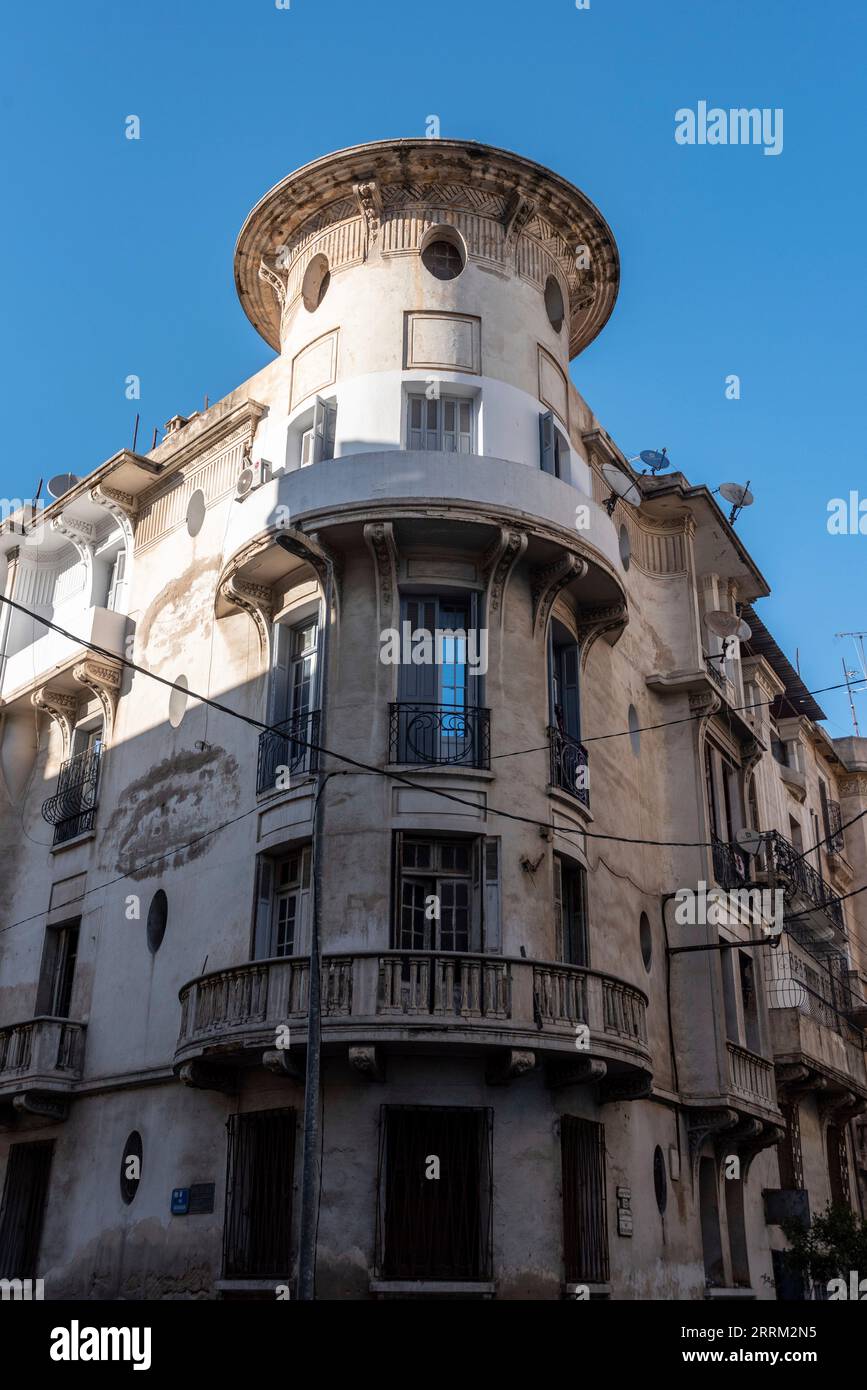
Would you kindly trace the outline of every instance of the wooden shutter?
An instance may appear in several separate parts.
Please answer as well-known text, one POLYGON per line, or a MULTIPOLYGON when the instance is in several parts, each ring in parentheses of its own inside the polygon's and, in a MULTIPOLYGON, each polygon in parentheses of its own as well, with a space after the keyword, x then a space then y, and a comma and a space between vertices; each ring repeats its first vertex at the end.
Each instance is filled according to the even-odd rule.
POLYGON ((312 857, 312 846, 305 846, 301 852, 300 881, 294 948, 294 955, 309 953, 310 937, 310 929, 312 857))
MULTIPOLYGON (((406 661, 400 663, 398 681, 398 699, 403 702, 438 703, 438 669, 433 659, 430 662, 416 665, 406 661)), ((435 656, 434 636, 438 621, 438 605, 435 598, 408 596, 401 599, 401 625, 406 619, 412 624, 412 632, 423 628, 431 634, 432 656, 435 656)))
POLYGON ((564 947, 563 890, 563 868, 562 861, 559 855, 554 855, 554 905, 555 927, 555 961, 565 961, 564 947))
POLYGON ((392 948, 399 949, 401 942, 401 879, 404 832, 396 830, 393 834, 392 852, 393 856, 392 871, 392 948))
POLYGON ((563 709, 565 732, 575 739, 580 740, 579 671, 579 649, 577 644, 570 644, 559 649, 561 672, 561 697, 563 709))
POLYGON ((271 935, 273 876, 273 863, 267 856, 260 856, 257 863, 256 902, 254 928, 253 959, 267 959, 271 954, 271 935))
POLYGON ((609 1275, 604 1125, 565 1114, 561 1119, 561 1153, 565 1274, 567 1283, 608 1283, 609 1275))
POLYGON ((540 439, 540 465, 542 470, 556 477, 555 440, 555 429, 553 412, 549 411, 540 415, 539 419, 540 439))
POLYGON ((288 718, 290 690, 289 685, 289 671, 291 655, 292 630, 284 624, 278 623, 274 625, 273 642, 274 654, 270 682, 269 708, 268 719, 271 724, 279 724, 288 718))
POLYGON ((499 839, 495 837, 486 837, 483 842, 484 858, 484 950, 492 952, 502 952, 499 869, 499 839))
POLYGON ((333 457, 334 434, 336 423, 336 405, 330 404, 317 395, 314 407, 313 426, 313 459, 314 463, 333 457))
POLYGON ((37 1263, 48 1190, 54 1141, 13 1143, 9 1150, 0 1216, 0 1278, 32 1279, 38 1277, 37 1263))

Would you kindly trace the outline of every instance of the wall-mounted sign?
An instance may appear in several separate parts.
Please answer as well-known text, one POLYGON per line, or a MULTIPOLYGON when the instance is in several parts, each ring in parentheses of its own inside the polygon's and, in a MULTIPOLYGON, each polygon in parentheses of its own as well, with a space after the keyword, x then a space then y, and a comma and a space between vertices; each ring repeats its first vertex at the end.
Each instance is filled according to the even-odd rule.
POLYGON ((172 1214, 187 1214, 189 1210, 190 1196, 190 1188, 177 1188, 172 1190, 170 1210, 172 1214))

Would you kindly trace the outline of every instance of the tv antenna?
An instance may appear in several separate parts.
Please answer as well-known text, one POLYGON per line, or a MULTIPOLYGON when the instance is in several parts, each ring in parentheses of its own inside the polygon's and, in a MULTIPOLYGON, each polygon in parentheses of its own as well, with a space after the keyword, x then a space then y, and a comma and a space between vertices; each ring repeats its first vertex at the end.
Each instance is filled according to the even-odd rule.
POLYGON ((749 482, 745 485, 727 482, 721 485, 718 490, 720 494, 724 499, 733 505, 728 519, 730 525, 733 525, 742 509, 753 504, 754 497, 750 490, 749 482))
POLYGON ((622 499, 634 506, 640 505, 642 499, 640 490, 635 482, 615 464, 607 463, 602 466, 602 476, 611 489, 611 493, 605 504, 607 513, 610 518, 618 501, 622 499))
POLYGON ((867 636, 867 632, 861 631, 835 633, 836 638, 851 637, 855 646, 857 655, 862 669, 861 677, 856 670, 847 668, 845 659, 841 659, 850 707, 851 715, 856 738, 860 737, 860 733, 853 696, 852 681, 867 680, 867 661, 865 657, 864 640, 867 636))
POLYGON ((662 451, 652 450, 644 450, 627 460, 631 463, 640 460, 650 474, 654 474, 663 471, 672 465, 667 455, 667 448, 663 447, 662 451))

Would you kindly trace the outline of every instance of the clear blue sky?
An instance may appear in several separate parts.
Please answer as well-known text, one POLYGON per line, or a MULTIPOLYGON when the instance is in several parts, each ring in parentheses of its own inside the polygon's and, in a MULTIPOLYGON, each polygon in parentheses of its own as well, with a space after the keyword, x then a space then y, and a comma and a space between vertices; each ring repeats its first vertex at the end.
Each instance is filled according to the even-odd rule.
MULTIPOLYGON (((738 528, 775 592, 760 611, 812 689, 842 678, 837 630, 867 628, 867 536, 829 536, 826 503, 854 488, 867 498, 865 398, 865 9, 860 0, 728 0, 595 0, 582 12, 569 0, 437 0, 294 0, 282 11, 270 0, 6 1, 0 26, 5 331, 2 340, 3 439, 0 492, 30 497, 39 477, 65 470, 84 474, 131 440, 135 410, 142 410, 139 446, 148 448, 154 426, 220 397, 263 366, 271 354, 239 309, 231 276, 234 240, 245 215, 265 190, 294 168, 330 150, 368 140, 424 134, 427 115, 439 115, 442 136, 475 139, 521 152, 573 180, 596 202, 614 230, 623 260, 620 299, 608 327, 572 368, 576 384, 627 453, 663 445, 692 482, 751 481, 758 500, 738 528), (784 148, 776 158, 755 147, 682 147, 674 139, 676 109, 711 105, 784 108, 784 148), (124 380, 132 372, 142 379, 141 403, 125 400, 124 380), (741 376, 741 400, 726 401, 723 381, 730 372, 741 376), (142 120, 138 143, 123 137, 130 113, 142 120)), ((821 697, 834 735, 851 732, 845 693, 821 697)), ((867 734, 867 694, 857 697, 867 734)))

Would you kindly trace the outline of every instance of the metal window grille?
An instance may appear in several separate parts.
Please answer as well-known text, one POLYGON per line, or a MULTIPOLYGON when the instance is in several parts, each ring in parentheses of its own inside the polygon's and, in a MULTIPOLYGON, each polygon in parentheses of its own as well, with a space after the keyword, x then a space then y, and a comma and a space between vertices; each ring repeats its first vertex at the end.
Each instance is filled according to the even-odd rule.
POLYGON ((847 1127, 843 1125, 829 1125, 827 1133, 827 1146, 831 1199, 833 1204, 851 1205, 851 1195, 847 1138, 847 1127))
POLYGON ((785 1121, 785 1134, 778 1144, 778 1154, 782 1187, 786 1189, 800 1189, 804 1187, 799 1108, 798 1102, 780 1102, 780 1109, 785 1121))
POLYGON ((562 1116, 561 1121, 561 1153, 565 1274, 567 1283, 607 1283, 609 1275, 604 1125, 572 1116, 562 1116))
POLYGON ((224 1278, 287 1278, 291 1271, 291 1232, 296 1116, 293 1109, 276 1109, 267 1111, 232 1115, 228 1121, 228 1157, 223 1262, 224 1278))
POLYGON ((14 1144, 10 1147, 0 1215, 0 1278, 37 1278, 37 1261, 47 1197, 54 1141, 43 1142, 14 1144))
POLYGON ((101 751, 101 744, 95 743, 92 747, 63 762, 60 768, 57 793, 44 801, 41 810, 43 818, 54 827, 54 845, 59 844, 93 829, 96 811, 101 751))
POLYGON ((376 1264, 381 1278, 478 1281, 492 1278, 492 1219, 493 1112, 490 1108, 381 1107, 378 1175, 376 1264), (439 1160, 439 1177, 426 1177, 432 1158, 439 1160))

